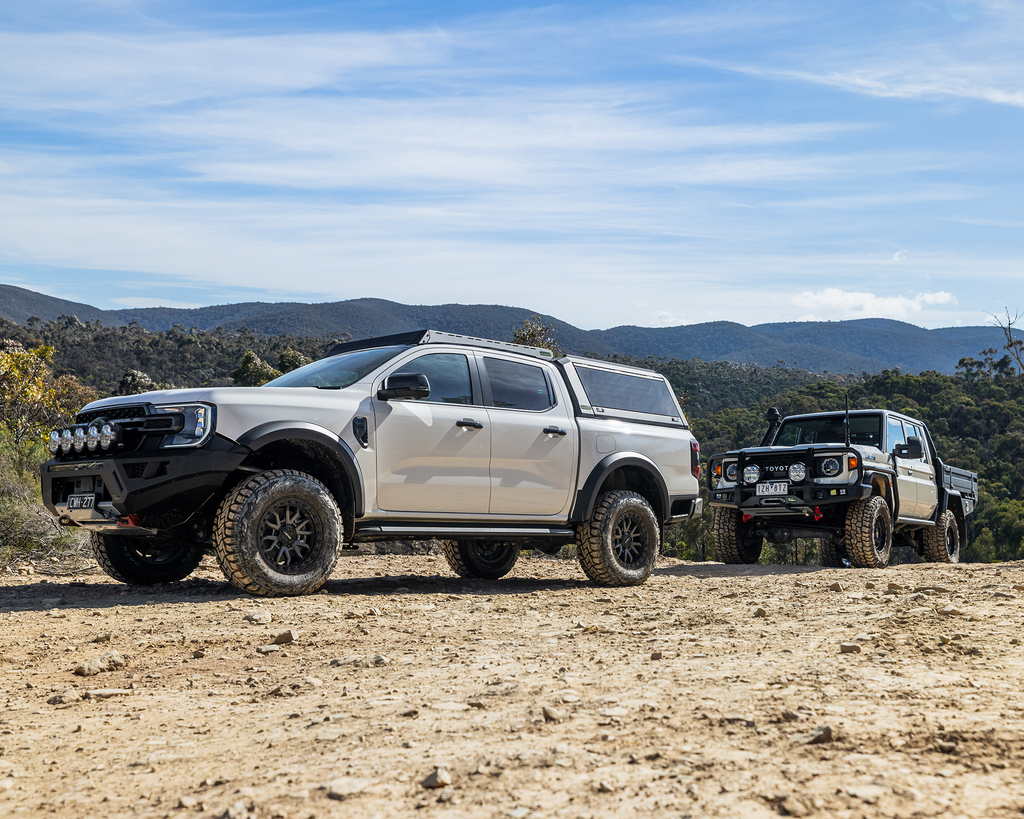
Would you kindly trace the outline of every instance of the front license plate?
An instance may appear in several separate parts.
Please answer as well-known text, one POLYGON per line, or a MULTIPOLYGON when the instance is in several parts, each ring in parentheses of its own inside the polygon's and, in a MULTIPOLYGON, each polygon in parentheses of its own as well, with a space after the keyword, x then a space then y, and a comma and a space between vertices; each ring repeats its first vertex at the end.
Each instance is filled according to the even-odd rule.
POLYGON ((93 509, 95 504, 95 494, 76 494, 68 496, 67 508, 70 510, 84 510, 93 509))
POLYGON ((760 496, 771 495, 769 496, 780 495, 784 495, 788 494, 788 483, 783 480, 778 482, 767 482, 756 484, 756 495, 760 496))

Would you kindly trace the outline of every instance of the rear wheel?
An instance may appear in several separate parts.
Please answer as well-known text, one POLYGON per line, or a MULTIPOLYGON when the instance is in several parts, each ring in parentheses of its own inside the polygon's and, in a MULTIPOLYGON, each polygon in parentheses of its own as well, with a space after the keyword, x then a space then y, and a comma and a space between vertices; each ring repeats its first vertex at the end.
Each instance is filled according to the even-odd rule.
POLYGON ((190 575, 201 562, 205 549, 203 544, 166 536, 144 536, 90 532, 90 544, 97 561, 104 572, 116 580, 133 585, 149 585, 180 580, 190 575))
POLYGON ((749 524, 742 521, 742 516, 737 510, 719 507, 715 507, 713 515, 713 529, 717 560, 729 564, 755 564, 760 557, 764 542, 763 538, 757 535, 749 524))
POLYGON ((940 515, 935 526, 923 530, 922 535, 923 548, 922 550, 924 559, 931 562, 944 563, 950 564, 959 562, 960 554, 960 536, 958 524, 953 511, 947 511, 940 515))
POLYGON ((651 573, 660 550, 660 527, 651 506, 643 496, 631 491, 617 490, 603 494, 597 501, 592 517, 577 528, 577 553, 582 568, 589 578, 596 583, 607 586, 627 586, 642 584, 651 573))
POLYGON ((846 513, 846 539, 848 556, 855 567, 862 568, 885 568, 890 560, 893 533, 891 513, 884 498, 878 495, 855 502, 846 513))
POLYGON ((520 550, 518 543, 475 539, 471 540, 442 541, 442 551, 451 569, 460 576, 465 577, 487 579, 498 579, 509 573, 517 561, 520 550))
POLYGON ((262 472, 241 483, 222 501, 216 516, 214 534, 217 561, 228 580, 239 589, 257 595, 296 595, 310 593, 322 586, 333 570, 338 558, 342 541, 342 520, 337 504, 328 489, 314 477, 298 471, 281 469, 262 472))
POLYGON ((828 538, 824 538, 817 540, 818 547, 819 566, 830 568, 841 568, 849 565, 846 554, 845 539, 838 536, 833 536, 828 538))

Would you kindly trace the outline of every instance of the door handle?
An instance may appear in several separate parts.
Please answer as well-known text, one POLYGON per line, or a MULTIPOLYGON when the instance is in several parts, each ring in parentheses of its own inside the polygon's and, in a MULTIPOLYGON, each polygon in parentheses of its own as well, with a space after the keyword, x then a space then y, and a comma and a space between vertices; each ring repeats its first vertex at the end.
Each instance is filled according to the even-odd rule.
POLYGON ((546 434, 552 435, 563 436, 567 435, 567 431, 563 429, 552 426, 550 426, 543 429, 542 432, 546 434))
POLYGON ((464 419, 456 422, 456 426, 462 428, 483 429, 483 424, 471 419, 464 419))

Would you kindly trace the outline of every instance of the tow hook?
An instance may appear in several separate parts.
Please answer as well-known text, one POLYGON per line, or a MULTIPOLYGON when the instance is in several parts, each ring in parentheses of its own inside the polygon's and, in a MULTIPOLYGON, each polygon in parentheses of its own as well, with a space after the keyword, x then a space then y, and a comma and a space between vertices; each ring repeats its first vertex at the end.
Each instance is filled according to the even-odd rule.
POLYGON ((139 526, 140 516, 137 514, 129 514, 129 515, 117 518, 117 524, 119 528, 134 528, 139 526))

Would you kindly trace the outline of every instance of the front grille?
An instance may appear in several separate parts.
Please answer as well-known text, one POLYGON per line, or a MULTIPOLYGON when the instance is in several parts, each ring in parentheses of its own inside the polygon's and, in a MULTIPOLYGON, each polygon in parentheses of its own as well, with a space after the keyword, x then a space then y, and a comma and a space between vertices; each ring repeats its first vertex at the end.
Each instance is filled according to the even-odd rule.
POLYGON ((119 421, 129 419, 143 418, 148 415, 149 404, 137 404, 97 409, 79 413, 76 419, 77 424, 86 424, 100 418, 112 421, 119 421))

